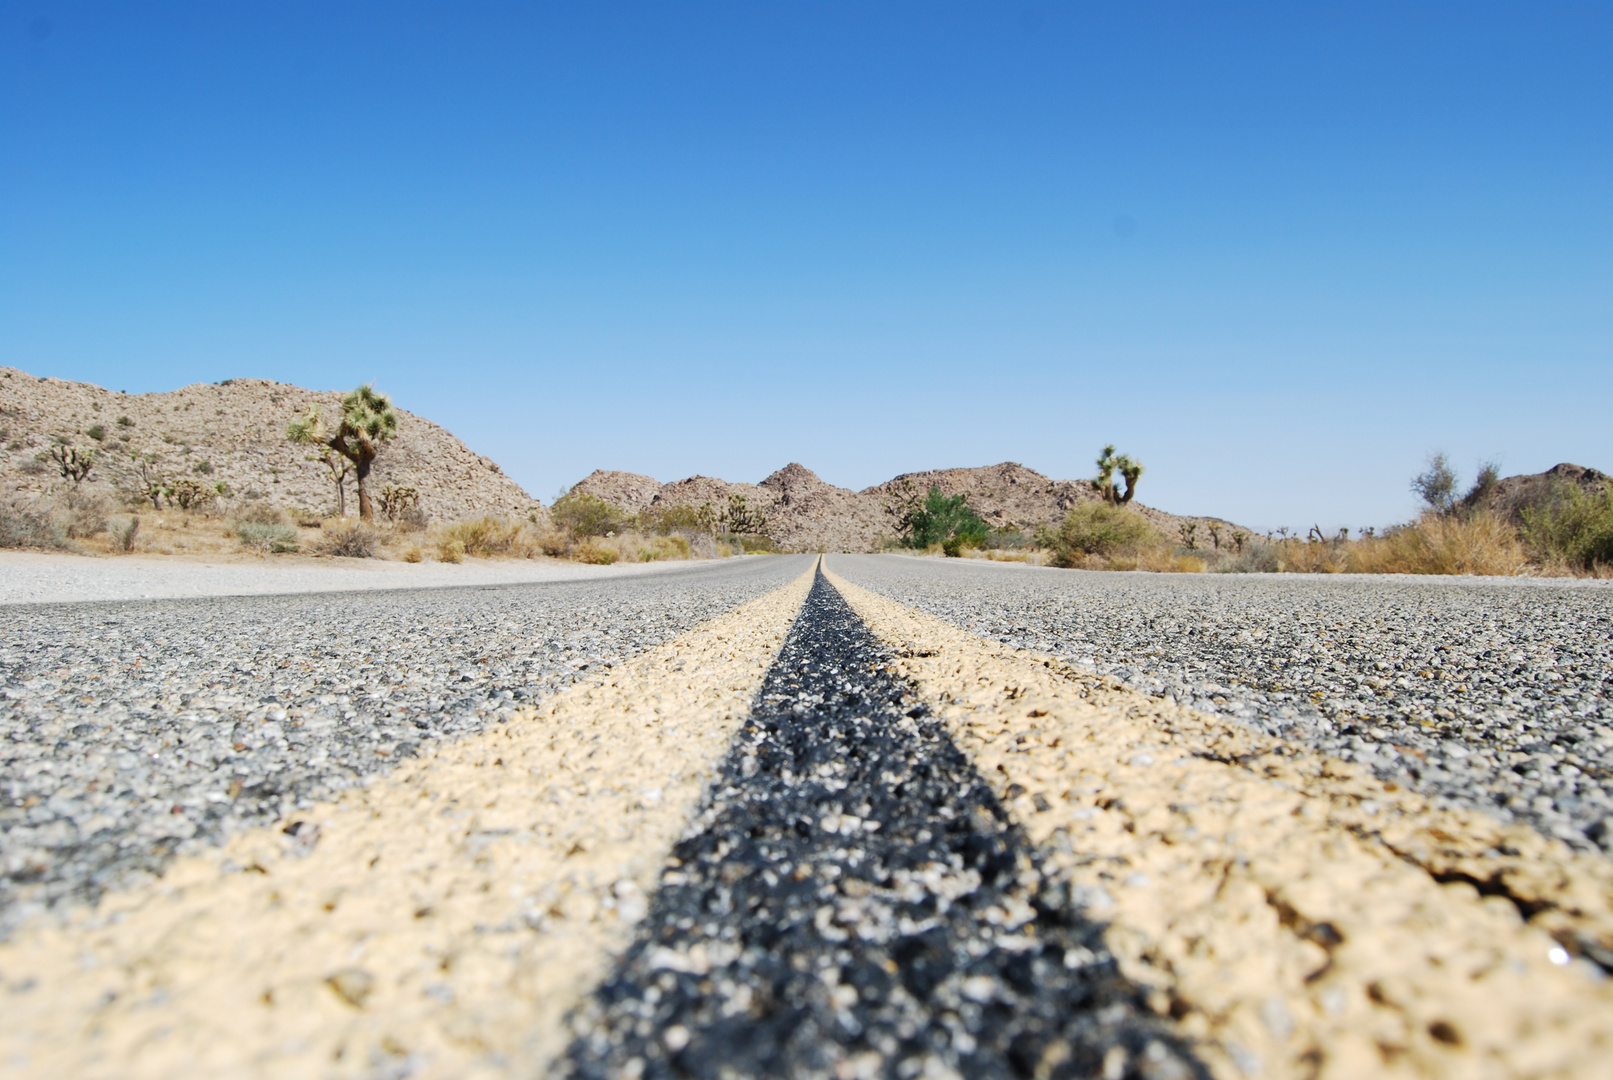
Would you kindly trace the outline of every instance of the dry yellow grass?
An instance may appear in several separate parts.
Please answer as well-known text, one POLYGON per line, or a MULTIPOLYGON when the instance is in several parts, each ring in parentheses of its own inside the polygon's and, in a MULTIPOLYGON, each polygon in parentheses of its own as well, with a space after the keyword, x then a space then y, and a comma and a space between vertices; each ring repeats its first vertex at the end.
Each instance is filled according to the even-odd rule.
POLYGON ((1480 512, 1463 518, 1426 514, 1413 524, 1382 537, 1364 539, 1348 545, 1345 570, 1358 573, 1398 573, 1514 576, 1528 568, 1529 558, 1513 526, 1489 514, 1480 512))

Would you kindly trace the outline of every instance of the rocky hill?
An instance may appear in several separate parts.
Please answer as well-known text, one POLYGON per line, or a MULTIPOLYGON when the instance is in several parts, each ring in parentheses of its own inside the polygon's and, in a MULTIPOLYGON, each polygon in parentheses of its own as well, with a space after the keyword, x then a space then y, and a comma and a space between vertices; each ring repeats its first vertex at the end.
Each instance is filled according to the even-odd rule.
MULTIPOLYGON (((94 451, 96 464, 84 487, 122 499, 136 490, 131 454, 156 454, 156 467, 171 477, 184 476, 211 484, 223 481, 232 504, 258 499, 303 514, 322 516, 334 513, 337 492, 324 465, 306 460, 307 448, 286 441, 285 426, 317 404, 330 416, 342 396, 260 379, 236 379, 217 384, 197 384, 166 393, 126 394, 86 383, 36 377, 15 369, 0 367, 0 484, 5 494, 38 495, 64 482, 52 462, 39 460, 57 439, 94 451)), ((371 476, 372 492, 389 483, 413 486, 421 493, 421 508, 433 520, 452 520, 489 514, 522 515, 538 503, 489 459, 476 454, 441 426, 400 408, 398 434, 378 458, 371 476)), ((349 479, 349 513, 356 513, 356 499, 349 479)))
POLYGON ((1517 475, 1498 480, 1490 489, 1477 492, 1464 501, 1469 506, 1487 509, 1515 525, 1521 525, 1524 510, 1547 505, 1559 489, 1577 487, 1587 495, 1599 494, 1608 484, 1613 483, 1613 478, 1595 469, 1568 463, 1561 463, 1542 473, 1517 475))
MULTIPOLYGON (((885 510, 909 488, 923 494, 934 484, 948 495, 965 494, 971 506, 994 528, 1016 527, 1029 532, 1039 525, 1057 523, 1075 504, 1099 500, 1095 486, 1087 480, 1053 480, 1025 466, 1010 462, 988 467, 948 469, 906 474, 859 492, 829 485, 800 464, 792 463, 755 485, 698 476, 662 485, 646 475, 598 470, 574 486, 572 490, 595 495, 631 513, 676 505, 725 507, 730 494, 743 494, 749 507, 767 515, 769 536, 783 550, 874 551, 894 536, 893 519, 885 510)), ((1200 542, 1207 542, 1209 524, 1232 528, 1221 519, 1177 516, 1134 502, 1133 507, 1173 538, 1183 523, 1198 522, 1200 542)))

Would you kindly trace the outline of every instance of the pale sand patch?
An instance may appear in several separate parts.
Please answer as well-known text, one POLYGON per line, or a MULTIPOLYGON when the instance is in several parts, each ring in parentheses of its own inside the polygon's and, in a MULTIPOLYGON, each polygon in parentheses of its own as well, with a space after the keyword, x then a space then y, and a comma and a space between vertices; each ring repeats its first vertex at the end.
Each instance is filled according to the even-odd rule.
POLYGON ((613 953, 627 945, 670 848, 695 812, 707 781, 750 705, 810 587, 812 572, 627 663, 601 681, 573 688, 494 731, 437 747, 381 780, 303 814, 294 837, 278 827, 242 833, 216 854, 177 862, 159 882, 107 897, 95 912, 68 926, 35 925, 0 948, 0 1060, 11 1077, 331 1076, 408 1075, 420 1077, 534 1076, 566 1045, 563 1015, 604 976, 613 953))
POLYGON ((1585 961, 1562 965, 1549 931, 1613 944, 1613 865, 1521 827, 1504 827, 1476 812, 1442 812, 1357 768, 1136 693, 1048 657, 987 641, 830 575, 830 579, 879 637, 899 652, 898 670, 918 687, 1077 897, 1110 926, 1106 939, 1128 977, 1154 990, 1150 1003, 1175 1016, 1220 1077, 1601 1077, 1613 1058, 1613 985, 1585 961), (1526 926, 1512 902, 1429 876, 1454 870, 1501 883, 1541 912, 1526 926))

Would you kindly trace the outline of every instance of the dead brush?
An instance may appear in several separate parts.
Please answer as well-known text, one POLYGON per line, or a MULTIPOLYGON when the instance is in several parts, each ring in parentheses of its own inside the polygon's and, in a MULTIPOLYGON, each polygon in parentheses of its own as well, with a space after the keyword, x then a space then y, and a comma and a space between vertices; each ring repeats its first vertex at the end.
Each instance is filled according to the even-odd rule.
POLYGON ((378 531, 363 522, 349 519, 333 519, 324 523, 321 536, 314 547, 318 553, 334 557, 357 558, 372 558, 376 556, 380 547, 381 537, 378 531))
POLYGON ((1348 570, 1359 573, 1514 576, 1524 571, 1530 559, 1514 528, 1486 511, 1459 516, 1426 513, 1412 524, 1377 537, 1360 540, 1349 545, 1347 557, 1348 570))
POLYGON ((614 550, 622 562, 646 562, 690 559, 692 552, 691 544, 686 537, 676 534, 661 536, 627 533, 617 537, 592 541, 594 547, 614 550))
POLYGON ((618 558, 618 553, 612 548, 590 541, 577 544, 572 550, 572 556, 575 560, 586 564, 603 565, 612 565, 618 558))
POLYGON ((439 549, 457 542, 461 547, 461 554, 474 557, 499 557, 532 558, 541 548, 540 540, 525 522, 518 522, 487 516, 476 520, 459 522, 441 526, 437 529, 435 542, 439 549))

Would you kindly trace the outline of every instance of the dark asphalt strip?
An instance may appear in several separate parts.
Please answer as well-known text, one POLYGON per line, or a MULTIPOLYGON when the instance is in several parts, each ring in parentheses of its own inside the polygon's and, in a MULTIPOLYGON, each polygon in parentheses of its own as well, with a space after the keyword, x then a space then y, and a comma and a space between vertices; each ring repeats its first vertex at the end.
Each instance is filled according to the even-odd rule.
POLYGON ((1043 878, 1032 849, 937 720, 916 703, 909 686, 886 671, 881 645, 820 574, 692 833, 677 845, 637 940, 593 998, 572 1019, 575 1040, 558 1073, 575 1077, 1188 1077, 1208 1076, 1122 977, 1102 944, 1102 926, 1075 913, 1059 886, 1043 878))

